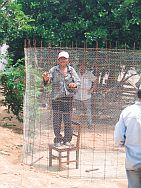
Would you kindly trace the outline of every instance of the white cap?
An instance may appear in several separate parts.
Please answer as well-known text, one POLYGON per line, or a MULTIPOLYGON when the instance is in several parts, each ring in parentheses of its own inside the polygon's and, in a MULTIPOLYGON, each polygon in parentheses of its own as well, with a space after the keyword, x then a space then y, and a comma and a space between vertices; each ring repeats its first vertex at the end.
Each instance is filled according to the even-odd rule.
POLYGON ((68 52, 64 51, 60 52, 58 55, 58 60, 60 57, 64 57, 68 59, 69 57, 69 56, 68 52))

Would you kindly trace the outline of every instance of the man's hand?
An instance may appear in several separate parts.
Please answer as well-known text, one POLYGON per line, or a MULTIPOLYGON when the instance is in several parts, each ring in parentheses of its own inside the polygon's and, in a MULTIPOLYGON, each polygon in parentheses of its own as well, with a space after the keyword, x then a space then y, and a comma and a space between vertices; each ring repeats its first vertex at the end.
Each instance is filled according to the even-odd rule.
POLYGON ((77 87, 76 83, 72 83, 74 82, 70 83, 69 82, 68 86, 70 89, 77 88, 77 87))
POLYGON ((46 72, 43 74, 43 78, 45 82, 48 82, 49 80, 49 74, 50 73, 46 72))

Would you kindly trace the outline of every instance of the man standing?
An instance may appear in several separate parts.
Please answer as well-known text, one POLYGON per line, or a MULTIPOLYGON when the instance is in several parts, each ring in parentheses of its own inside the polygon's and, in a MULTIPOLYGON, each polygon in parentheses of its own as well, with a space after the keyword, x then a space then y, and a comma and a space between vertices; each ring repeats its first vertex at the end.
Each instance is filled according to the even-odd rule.
POLYGON ((128 180, 128 188, 141 188, 141 90, 138 90, 137 93, 138 101, 134 104, 127 107, 123 110, 120 116, 119 120, 116 125, 114 134, 115 144, 119 146, 123 146, 124 144, 126 151, 126 159, 125 163, 127 176, 128 180))
POLYGON ((87 122, 88 128, 92 128, 92 120, 91 103, 91 94, 93 91, 93 83, 96 79, 96 78, 93 74, 93 73, 87 70, 86 67, 85 62, 84 64, 83 62, 78 64, 78 75, 80 79, 81 84, 74 97, 75 101, 75 105, 77 110, 80 111, 81 108, 83 110, 83 114, 86 110, 87 119, 87 122))
POLYGON ((49 72, 45 72, 43 76, 44 85, 50 84, 51 82, 52 86, 52 91, 51 95, 52 99, 53 119, 53 127, 55 136, 54 141, 54 145, 58 147, 64 144, 70 147, 70 143, 72 139, 72 130, 71 123, 72 105, 73 97, 75 92, 78 88, 80 84, 80 80, 75 70, 72 66, 69 65, 69 56, 68 52, 64 51, 61 51, 58 55, 58 64, 50 69, 49 72), (61 124, 63 120, 64 126, 64 138, 61 134, 61 124))

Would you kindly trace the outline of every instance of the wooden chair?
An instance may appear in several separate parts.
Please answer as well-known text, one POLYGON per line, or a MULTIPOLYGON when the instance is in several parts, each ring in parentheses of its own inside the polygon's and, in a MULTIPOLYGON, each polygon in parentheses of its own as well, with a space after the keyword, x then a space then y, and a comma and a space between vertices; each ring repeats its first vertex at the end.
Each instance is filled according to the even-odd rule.
POLYGON ((79 165, 79 156, 80 140, 80 124, 76 122, 72 122, 73 132, 73 134, 72 143, 74 139, 75 143, 72 144, 74 145, 68 146, 63 145, 59 147, 54 146, 54 144, 49 144, 49 167, 53 166, 52 165, 52 161, 54 160, 58 160, 59 164, 58 169, 60 171, 62 167, 62 164, 65 163, 68 165, 69 165, 69 163, 75 162, 76 164, 76 169, 78 169, 79 165), (70 153, 73 151, 74 152, 75 150, 75 159, 71 159, 70 153))

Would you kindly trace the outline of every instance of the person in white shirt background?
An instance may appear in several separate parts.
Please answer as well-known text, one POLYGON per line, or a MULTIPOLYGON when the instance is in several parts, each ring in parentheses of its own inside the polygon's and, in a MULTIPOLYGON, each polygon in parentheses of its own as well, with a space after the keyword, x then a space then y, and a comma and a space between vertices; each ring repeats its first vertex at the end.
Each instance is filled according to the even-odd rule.
POLYGON ((93 91, 93 83, 95 82, 96 78, 92 72, 87 69, 87 64, 82 61, 83 62, 79 62, 78 66, 78 70, 77 72, 80 79, 80 82, 81 84, 79 88, 74 96, 75 102, 74 100, 74 104, 76 111, 80 113, 81 110, 82 114, 86 113, 87 118, 87 122, 88 128, 92 128, 92 108, 91 99, 91 95, 93 91))
POLYGON ((114 135, 115 143, 118 146, 125 146, 126 158, 125 163, 126 171, 128 182, 128 188, 141 188, 141 90, 138 90, 137 93, 138 101, 137 101, 133 104, 127 107, 122 111, 118 122, 117 123, 115 127, 114 135))

